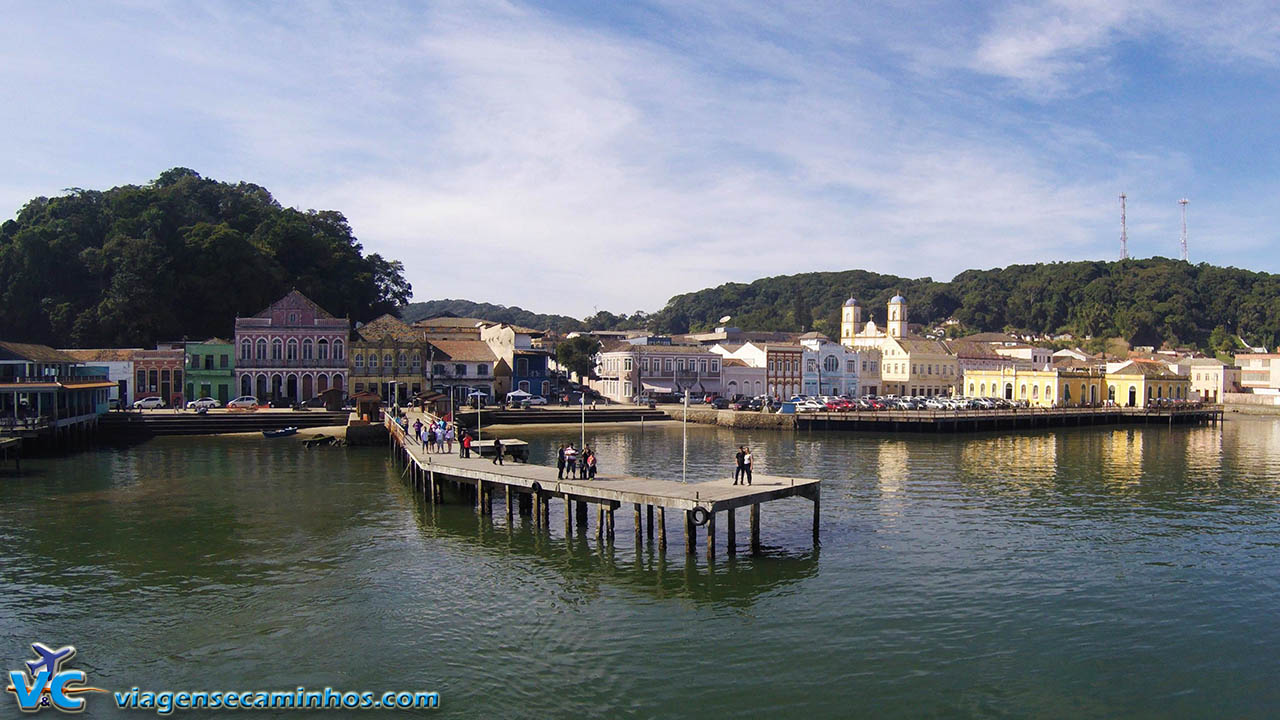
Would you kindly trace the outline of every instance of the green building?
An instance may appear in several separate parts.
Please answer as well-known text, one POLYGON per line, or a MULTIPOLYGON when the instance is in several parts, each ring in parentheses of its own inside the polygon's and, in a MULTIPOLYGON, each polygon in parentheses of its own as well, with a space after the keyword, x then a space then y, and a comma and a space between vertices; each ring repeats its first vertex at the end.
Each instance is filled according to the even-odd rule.
POLYGON ((187 373, 186 378, 186 397, 190 400, 206 397, 214 398, 224 405, 235 396, 234 368, 235 358, 232 342, 217 337, 201 342, 186 342, 185 347, 187 373))

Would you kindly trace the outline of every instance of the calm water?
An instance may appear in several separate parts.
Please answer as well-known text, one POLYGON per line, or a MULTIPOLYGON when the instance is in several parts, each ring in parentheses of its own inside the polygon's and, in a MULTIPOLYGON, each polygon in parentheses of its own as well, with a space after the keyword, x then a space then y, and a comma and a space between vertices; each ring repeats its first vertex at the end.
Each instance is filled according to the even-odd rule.
MULTIPOLYGON (((462 504, 434 510, 413 496, 379 450, 305 450, 297 442, 248 439, 159 439, 131 449, 24 463, 25 475, 0 474, 0 670, 18 669, 31 641, 78 646, 77 665, 97 687, 168 689, 431 689, 441 692, 444 715, 455 717, 1271 717, 1280 705, 1280 595, 1280 422, 1244 419, 1216 428, 1087 429, 1008 435, 918 437, 812 433, 793 435, 690 426, 690 477, 725 473, 735 443, 752 443, 761 472, 823 477, 823 545, 814 552, 809 539, 810 504, 802 499, 770 504, 763 511, 764 558, 685 563, 677 522, 666 562, 632 543, 629 513, 620 513, 616 547, 602 553, 590 535, 565 543, 557 505, 550 540, 502 519, 482 523, 462 504)), ((680 478, 680 427, 588 429, 603 469, 680 478)), ((523 429, 538 462, 578 430, 523 429)), ((105 697, 91 696, 87 717, 117 717, 105 697)), ((0 717, 18 714, 6 696, 0 717)))

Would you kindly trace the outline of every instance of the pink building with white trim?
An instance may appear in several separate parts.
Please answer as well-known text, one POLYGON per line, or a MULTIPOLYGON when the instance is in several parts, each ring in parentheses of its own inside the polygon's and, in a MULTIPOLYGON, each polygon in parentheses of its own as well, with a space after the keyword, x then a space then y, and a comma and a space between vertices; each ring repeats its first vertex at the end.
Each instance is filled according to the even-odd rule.
POLYGON ((351 325, 349 319, 333 317, 297 290, 293 290, 274 304, 252 317, 235 319, 236 385, 240 395, 254 395, 263 403, 273 398, 306 401, 331 388, 346 389, 348 381, 346 351, 351 325))

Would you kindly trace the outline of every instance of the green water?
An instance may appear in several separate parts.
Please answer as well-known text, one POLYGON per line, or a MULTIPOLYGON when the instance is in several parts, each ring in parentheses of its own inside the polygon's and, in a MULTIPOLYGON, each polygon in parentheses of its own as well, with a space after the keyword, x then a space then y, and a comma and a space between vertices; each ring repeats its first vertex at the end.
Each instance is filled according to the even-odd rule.
MULTIPOLYGON (((1280 422, 1243 419, 1220 427, 1089 429, 1007 435, 915 436, 757 432, 690 426, 690 478, 726 474, 735 444, 751 442, 760 472, 824 478, 822 546, 814 551, 809 537, 811 504, 800 499, 768 504, 763 512, 764 557, 686 561, 676 522, 667 559, 633 543, 629 512, 619 513, 616 544, 602 551, 591 534, 565 542, 557 504, 547 538, 518 520, 509 528, 500 509, 486 522, 461 503, 434 509, 412 494, 381 449, 303 449, 298 442, 250 439, 158 439, 136 447, 24 462, 22 476, 0 473, 0 670, 19 669, 32 641, 75 645, 91 684, 110 689, 261 689, 436 690, 449 717, 1271 717, 1279 705, 1280 422)), ((680 427, 587 429, 603 471, 680 478, 680 427)), ((577 431, 529 427, 514 434, 531 442, 534 460, 548 460, 557 441, 576 438, 577 431)), ((105 696, 90 696, 86 717, 121 717, 105 696)), ((241 712, 242 717, 345 717, 355 713, 241 712)), ((11 695, 0 698, 0 717, 18 717, 11 695)))

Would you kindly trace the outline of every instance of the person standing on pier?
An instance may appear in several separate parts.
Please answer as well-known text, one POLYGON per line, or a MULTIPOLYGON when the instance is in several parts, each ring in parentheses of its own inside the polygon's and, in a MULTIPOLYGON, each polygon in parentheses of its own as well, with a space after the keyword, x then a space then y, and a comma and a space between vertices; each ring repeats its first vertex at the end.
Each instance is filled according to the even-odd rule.
POLYGON ((594 480, 597 472, 596 461, 596 456, 593 449, 588 451, 587 461, 589 468, 588 479, 594 480))
POLYGON ((413 431, 415 439, 421 442, 421 432, 423 424, 420 419, 415 419, 413 426, 413 431))
POLYGON ((452 447, 455 437, 455 429, 451 426, 446 426, 445 432, 446 454, 452 454, 452 447))
POLYGON ((744 455, 743 458, 743 470, 746 483, 748 485, 752 485, 752 471, 753 457, 749 449, 745 446, 743 446, 744 455))
POLYGON ((746 451, 744 446, 739 446, 737 453, 735 455, 735 465, 733 485, 739 485, 745 471, 744 464, 744 459, 746 455, 746 451))
POLYGON ((571 479, 575 476, 577 464, 577 452, 571 442, 565 450, 565 462, 567 473, 571 479))
POLYGON ((460 442, 460 456, 467 460, 470 456, 470 450, 472 443, 472 438, 469 431, 464 431, 463 436, 460 442))
POLYGON ((503 454, 503 449, 501 441, 499 438, 495 438, 493 444, 494 456, 492 460, 492 464, 504 465, 503 454))
POLYGON ((564 444, 559 445, 557 461, 558 479, 563 479, 564 471, 566 463, 566 448, 564 444))

